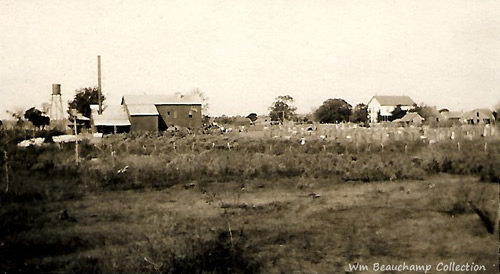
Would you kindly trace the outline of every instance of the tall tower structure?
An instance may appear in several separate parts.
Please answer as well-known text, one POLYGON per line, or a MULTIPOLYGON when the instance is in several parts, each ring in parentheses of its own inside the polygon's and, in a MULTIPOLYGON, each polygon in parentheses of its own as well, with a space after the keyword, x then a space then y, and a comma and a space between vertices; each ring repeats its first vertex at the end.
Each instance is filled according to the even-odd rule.
POLYGON ((53 125, 58 126, 64 124, 64 114, 62 102, 61 91, 61 85, 59 84, 53 84, 52 87, 51 101, 49 114, 51 126, 53 125))

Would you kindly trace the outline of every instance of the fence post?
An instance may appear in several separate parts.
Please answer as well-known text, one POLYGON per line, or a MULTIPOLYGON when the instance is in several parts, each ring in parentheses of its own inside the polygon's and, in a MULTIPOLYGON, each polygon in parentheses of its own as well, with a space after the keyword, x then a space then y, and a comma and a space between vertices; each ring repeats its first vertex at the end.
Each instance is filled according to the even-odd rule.
POLYGON ((381 145, 382 152, 384 152, 384 144, 382 142, 381 145))

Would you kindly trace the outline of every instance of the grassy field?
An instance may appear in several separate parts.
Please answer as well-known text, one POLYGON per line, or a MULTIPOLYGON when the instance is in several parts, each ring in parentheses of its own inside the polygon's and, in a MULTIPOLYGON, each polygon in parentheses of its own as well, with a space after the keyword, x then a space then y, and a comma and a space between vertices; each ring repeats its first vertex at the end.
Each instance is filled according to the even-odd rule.
POLYGON ((343 273, 353 264, 428 264, 436 266, 439 262, 484 265, 487 273, 498 273, 498 233, 494 233, 494 223, 497 217, 500 173, 500 143, 498 138, 486 138, 451 140, 431 144, 421 141, 403 142, 393 141, 382 145, 345 141, 308 139, 304 145, 299 139, 275 138, 248 138, 208 135, 163 136, 151 135, 124 135, 110 136, 96 143, 86 140, 80 143, 78 166, 75 162, 74 144, 58 145, 54 144, 20 149, 5 135, 0 138, 3 153, 0 159, 4 171, 0 180, 0 272, 137 273, 343 273))
POLYGON ((4 205, 0 210, 1 229, 0 233, 0 267, 3 271, 24 272, 54 272, 114 273, 133 272, 160 273, 194 273, 203 268, 209 273, 245 272, 280 273, 343 273, 350 263, 370 264, 376 262, 387 264, 412 263, 436 264, 440 262, 474 263, 487 265, 488 273, 496 273, 498 269, 497 236, 488 232, 469 202, 493 216, 498 207, 498 184, 477 182, 477 178, 442 174, 418 181, 332 184, 327 180, 284 179, 276 182, 257 180, 246 182, 209 183, 203 187, 178 185, 164 190, 145 189, 138 191, 108 191, 93 193, 77 198, 64 198, 52 201, 14 202, 4 205))

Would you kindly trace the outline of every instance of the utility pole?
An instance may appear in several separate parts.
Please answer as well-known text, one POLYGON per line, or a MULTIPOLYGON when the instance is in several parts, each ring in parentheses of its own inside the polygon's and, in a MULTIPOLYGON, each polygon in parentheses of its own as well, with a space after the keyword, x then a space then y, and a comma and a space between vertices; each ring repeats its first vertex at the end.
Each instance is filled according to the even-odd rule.
POLYGON ((75 157, 76 163, 78 166, 79 160, 79 155, 78 142, 77 121, 77 111, 74 109, 72 109, 72 113, 74 121, 74 125, 75 141, 75 157))
POLYGON ((99 106, 98 113, 99 115, 102 114, 102 97, 101 92, 102 94, 101 79, 101 59, 100 55, 97 56, 98 60, 98 100, 99 106))

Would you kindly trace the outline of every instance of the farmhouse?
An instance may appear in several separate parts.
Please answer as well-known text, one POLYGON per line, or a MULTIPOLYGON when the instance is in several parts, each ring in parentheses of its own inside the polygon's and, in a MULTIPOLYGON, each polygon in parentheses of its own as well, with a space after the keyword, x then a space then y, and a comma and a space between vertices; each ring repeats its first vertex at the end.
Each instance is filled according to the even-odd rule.
POLYGON ((403 111, 408 111, 414 107, 415 103, 409 96, 373 96, 367 104, 368 110, 369 122, 374 123, 384 121, 388 121, 390 116, 392 115, 392 111, 399 105, 403 111))
POLYGON ((492 111, 488 109, 474 109, 474 110, 467 112, 463 114, 463 121, 467 123, 468 124, 490 124, 494 123, 495 120, 492 111))

